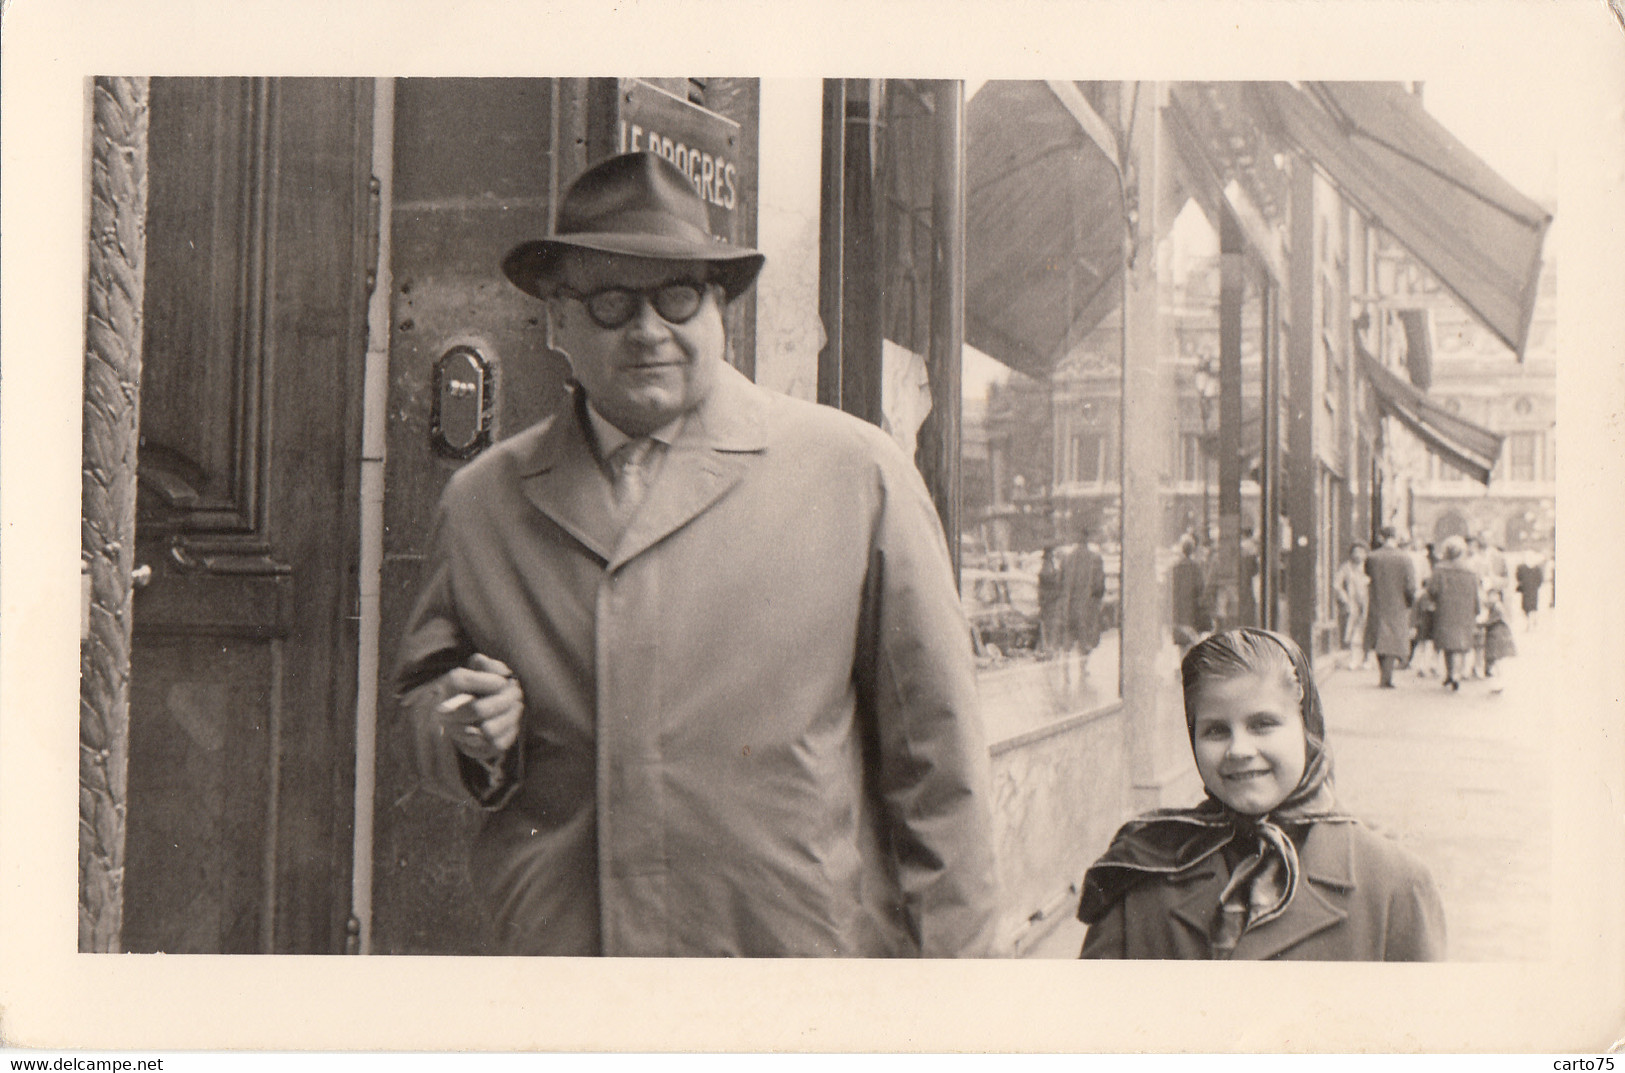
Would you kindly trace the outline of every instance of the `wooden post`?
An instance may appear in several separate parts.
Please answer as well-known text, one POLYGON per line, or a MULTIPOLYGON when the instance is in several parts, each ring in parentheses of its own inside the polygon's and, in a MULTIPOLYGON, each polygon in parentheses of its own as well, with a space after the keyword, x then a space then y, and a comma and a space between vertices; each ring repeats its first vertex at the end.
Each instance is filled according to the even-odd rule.
POLYGON ((956 579, 960 568, 961 491, 960 486, 961 429, 960 420, 965 271, 964 122, 963 83, 955 79, 930 83, 934 103, 933 128, 936 153, 932 197, 932 249, 929 350, 926 361, 933 408, 919 430, 917 453, 918 464, 942 520, 956 579))
POLYGON ((134 553, 144 288, 147 181, 148 79, 144 78, 96 77, 92 89, 91 190, 83 412, 82 513, 82 556, 90 571, 91 603, 88 632, 81 645, 79 893, 79 951, 118 952, 122 945, 126 789, 134 553))
POLYGON ((1280 373, 1279 290, 1267 277, 1262 292, 1260 416, 1260 517, 1257 536, 1259 541, 1259 623, 1266 629, 1278 629, 1278 607, 1280 552, 1280 421, 1280 373))
POLYGON ((847 80, 843 173, 842 294, 841 409, 878 426, 882 421, 884 294, 882 266, 882 233, 876 183, 875 143, 878 137, 882 87, 880 80, 847 80))
POLYGON ((1242 382, 1242 315, 1245 298, 1247 266, 1243 235, 1231 212, 1221 212, 1220 233, 1221 242, 1219 328, 1218 520, 1219 533, 1214 591, 1215 626, 1240 625, 1240 557, 1242 382))
POLYGON ((1135 96, 1134 135, 1128 167, 1140 212, 1124 247, 1133 255, 1123 272, 1122 559, 1121 678, 1131 812, 1162 805, 1163 766, 1168 728, 1179 725, 1178 718, 1158 709, 1166 673, 1158 658, 1169 642, 1165 610, 1168 598, 1158 579, 1157 550, 1162 543, 1164 491, 1161 481, 1170 426, 1161 408, 1167 406, 1163 368, 1174 352, 1174 344, 1160 309, 1156 259, 1156 238, 1170 162, 1165 153, 1162 110, 1166 89, 1159 83, 1145 83, 1135 96))
POLYGON ((824 87, 823 174, 820 231, 820 313, 827 339, 818 359, 818 402, 836 407, 879 425, 882 419, 881 400, 883 318, 881 276, 880 230, 878 226, 872 141, 876 128, 879 82, 829 79, 824 87))
POLYGON ((841 79, 825 79, 823 91, 823 121, 820 222, 819 312, 826 340, 818 356, 817 383, 817 402, 837 408, 841 408, 843 333, 842 300, 844 290, 843 251, 845 192, 845 121, 846 105, 845 82, 841 79))
POLYGON ((1315 345, 1316 324, 1314 304, 1317 256, 1314 245, 1314 173, 1302 158, 1293 160, 1290 203, 1291 257, 1289 269, 1290 303, 1290 330, 1288 354, 1290 381, 1288 448, 1291 469, 1287 477, 1287 504, 1293 542, 1287 559, 1287 588, 1289 604, 1288 633, 1307 655, 1314 651, 1318 468, 1314 437, 1314 422, 1316 406, 1315 345))

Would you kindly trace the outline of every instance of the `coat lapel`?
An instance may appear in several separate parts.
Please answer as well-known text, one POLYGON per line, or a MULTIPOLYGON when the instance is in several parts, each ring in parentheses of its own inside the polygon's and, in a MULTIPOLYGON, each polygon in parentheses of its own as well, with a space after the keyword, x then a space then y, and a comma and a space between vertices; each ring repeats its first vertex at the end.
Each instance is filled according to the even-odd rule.
POLYGON ((524 494, 534 506, 602 560, 610 560, 620 534, 612 500, 610 482, 599 467, 575 405, 560 412, 542 429, 533 447, 521 456, 521 484, 524 494))
MULTIPOLYGON (((1233 953, 1234 960, 1264 960, 1276 957, 1295 945, 1343 922, 1348 914, 1331 902, 1318 888, 1322 886, 1345 890, 1353 888, 1352 844, 1347 824, 1321 823, 1313 826, 1299 855, 1301 880, 1297 893, 1282 916, 1261 927, 1244 932, 1233 953)), ((1189 931, 1188 937, 1203 958, 1209 954, 1213 921, 1228 876, 1217 856, 1182 882, 1188 887, 1174 902, 1170 913, 1189 931)))
POLYGON ((1295 896, 1282 916, 1260 928, 1247 931, 1237 943, 1235 959, 1262 960, 1276 957, 1296 945, 1345 921, 1348 914, 1328 900, 1319 888, 1324 886, 1347 890, 1353 888, 1352 847, 1348 824, 1318 823, 1312 827, 1299 854, 1302 881, 1295 896))
POLYGON ((692 520, 736 486, 766 446, 768 395, 735 370, 725 365, 720 371, 718 382, 705 402, 686 419, 661 468, 660 473, 608 558, 611 571, 646 551, 692 520))
POLYGON ((1188 933, 1186 939, 1192 944, 1198 958, 1210 957, 1212 928, 1227 874, 1221 865, 1222 853, 1216 853, 1204 864, 1203 869, 1182 877, 1178 880, 1185 889, 1175 900, 1171 911, 1173 916, 1184 925, 1188 933))

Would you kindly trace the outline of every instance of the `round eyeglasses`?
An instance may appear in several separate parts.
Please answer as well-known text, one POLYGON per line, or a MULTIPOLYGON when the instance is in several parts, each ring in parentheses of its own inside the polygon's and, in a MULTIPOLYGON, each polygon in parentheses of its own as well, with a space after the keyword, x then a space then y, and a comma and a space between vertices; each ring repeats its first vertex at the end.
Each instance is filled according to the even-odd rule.
POLYGON ((704 286, 695 282, 677 281, 643 289, 610 287, 584 294, 561 286, 558 293, 582 302, 591 320, 602 329, 611 330, 621 328, 635 317, 644 299, 648 300, 657 314, 668 323, 684 324, 698 313, 704 298, 704 286))

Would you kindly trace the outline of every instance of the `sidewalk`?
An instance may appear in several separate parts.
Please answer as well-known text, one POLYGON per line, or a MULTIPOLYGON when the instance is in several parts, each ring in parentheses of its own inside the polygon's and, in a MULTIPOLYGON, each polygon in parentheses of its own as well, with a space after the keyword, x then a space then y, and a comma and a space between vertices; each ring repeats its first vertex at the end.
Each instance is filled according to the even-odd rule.
MULTIPOLYGON (((1431 868, 1444 904, 1449 938, 1448 957, 1454 961, 1533 960, 1545 958, 1550 935, 1551 803, 1552 758, 1542 699, 1554 695, 1556 612, 1543 607, 1538 630, 1526 633, 1521 617, 1512 624, 1519 655, 1497 665, 1495 679, 1468 679, 1458 693, 1443 689, 1440 677, 1421 676, 1414 668, 1396 673, 1396 690, 1379 690, 1377 668, 1342 670, 1323 658, 1316 671, 1325 711, 1339 804, 1374 828, 1409 848, 1431 868)), ((1025 954, 1033 958, 1076 958, 1086 928, 1069 917, 1025 954)))
POLYGON ((1443 689, 1441 677, 1422 677, 1413 669, 1396 673, 1397 690, 1379 690, 1376 668, 1320 675, 1330 745, 1336 762, 1336 790, 1342 806, 1415 852, 1432 870, 1445 905, 1451 961, 1543 959, 1549 940, 1551 844, 1551 746, 1545 722, 1552 714, 1543 700, 1555 695, 1555 611, 1543 607, 1538 630, 1526 633, 1521 617, 1512 623, 1519 655, 1497 665, 1495 679, 1467 679, 1457 693, 1443 689))

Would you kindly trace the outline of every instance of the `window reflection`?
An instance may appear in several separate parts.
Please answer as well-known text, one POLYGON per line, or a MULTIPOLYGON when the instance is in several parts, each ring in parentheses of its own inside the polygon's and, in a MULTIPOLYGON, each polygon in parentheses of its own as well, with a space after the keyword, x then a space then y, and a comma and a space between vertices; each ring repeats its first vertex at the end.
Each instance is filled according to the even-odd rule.
POLYGON ((996 743, 1114 703, 1118 697, 1120 581, 1120 344, 1115 315, 1068 353, 1048 376, 1034 378, 967 346, 963 377, 963 419, 961 589, 975 638, 981 690, 990 739, 996 743))

